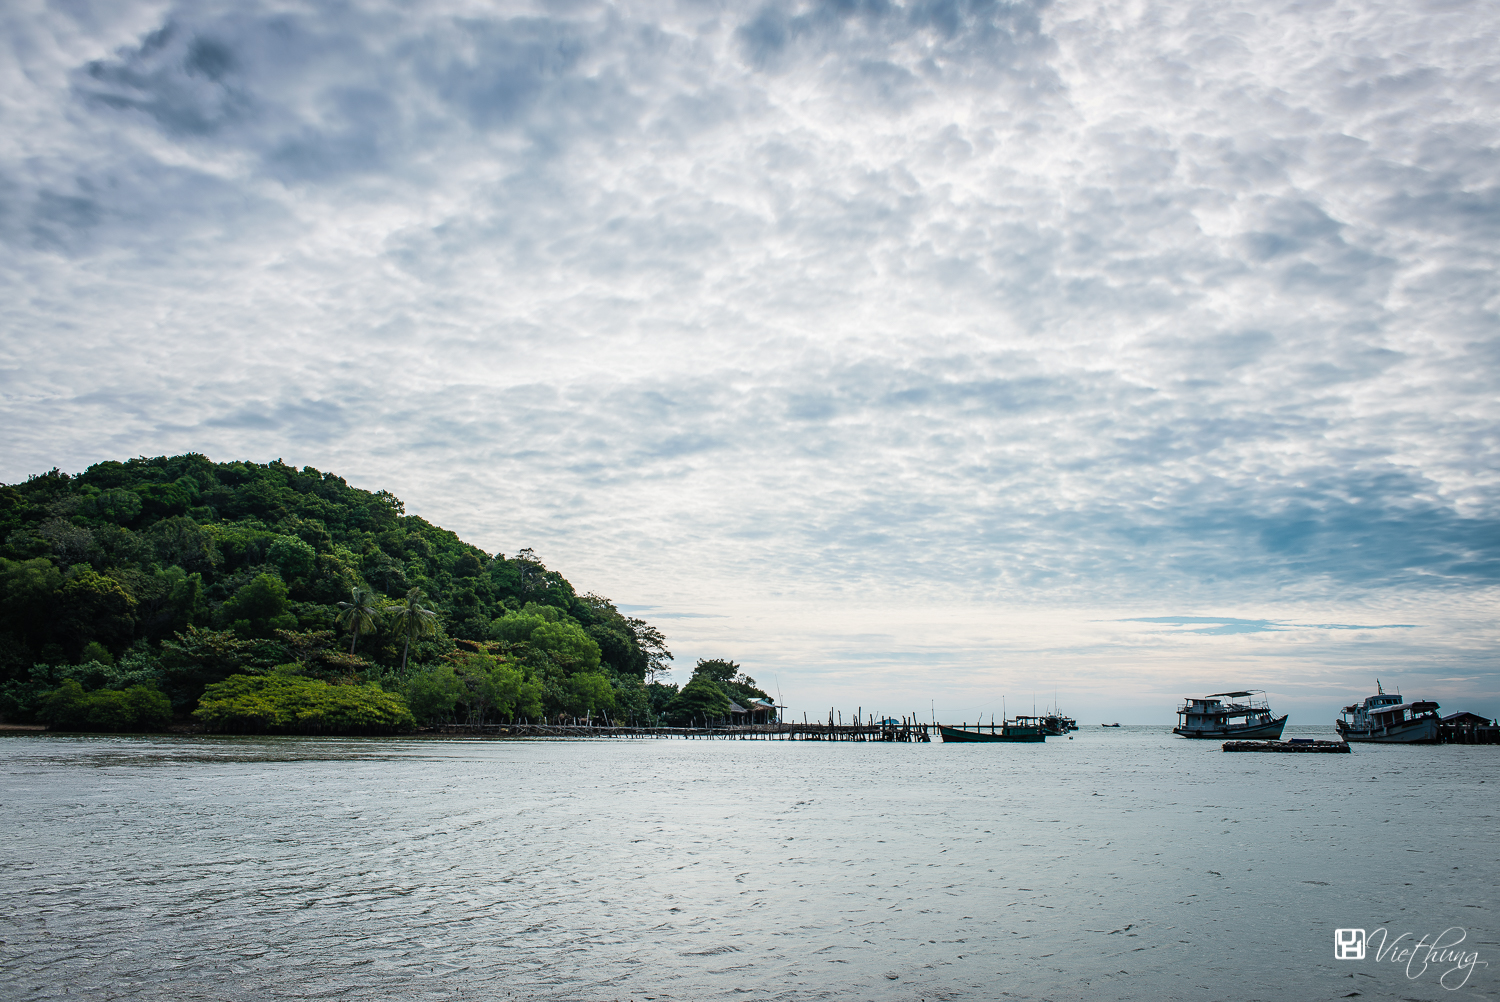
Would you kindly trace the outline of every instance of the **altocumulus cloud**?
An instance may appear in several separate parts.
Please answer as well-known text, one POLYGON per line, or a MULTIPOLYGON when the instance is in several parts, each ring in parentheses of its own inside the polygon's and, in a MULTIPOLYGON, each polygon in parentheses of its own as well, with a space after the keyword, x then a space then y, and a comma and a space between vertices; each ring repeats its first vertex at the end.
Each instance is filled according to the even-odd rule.
POLYGON ((416 509, 499 550, 534 544, 561 567, 593 567, 621 598, 676 603, 784 595, 1138 606, 1145 595, 1176 608, 1382 594, 1485 595, 1500 575, 1496 471, 1496 254, 1500 247, 1496 8, 1481 5, 1339 2, 1317 5, 932 2, 534 4, 28 3, 6 5, 0 169, 7 478, 117 455, 184 450, 308 461, 402 493, 416 509))

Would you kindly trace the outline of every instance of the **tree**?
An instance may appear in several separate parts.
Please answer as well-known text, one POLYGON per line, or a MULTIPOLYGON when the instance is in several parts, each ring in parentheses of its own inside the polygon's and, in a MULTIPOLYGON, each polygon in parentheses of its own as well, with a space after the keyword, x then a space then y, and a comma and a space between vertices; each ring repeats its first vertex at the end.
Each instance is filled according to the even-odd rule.
POLYGON ((351 632, 351 646, 350 653, 353 654, 360 634, 372 630, 378 625, 380 610, 373 592, 358 587, 351 590, 351 598, 349 602, 341 601, 336 604, 341 611, 334 617, 337 624, 351 632))
POLYGON ((530 678, 522 667, 496 655, 491 648, 473 651, 461 651, 451 656, 463 692, 456 698, 467 704, 471 723, 483 723, 487 713, 492 710, 502 717, 521 715, 536 716, 542 713, 542 687, 530 678))
POLYGON ((167 698, 160 692, 144 686, 133 686, 123 691, 105 690, 87 693, 77 681, 69 678, 56 690, 42 698, 37 716, 55 730, 132 731, 163 729, 171 722, 171 707, 167 698))
POLYGON ((86 565, 76 565, 70 570, 67 581, 58 591, 54 600, 52 626, 60 642, 79 651, 88 640, 98 640, 108 646, 118 647, 128 642, 134 629, 136 602, 114 579, 99 574, 86 565))
POLYGON ((451 665, 441 664, 426 671, 420 672, 406 682, 403 688, 403 693, 415 718, 420 721, 432 722, 451 716, 457 701, 468 691, 451 665))
POLYGON ((289 613, 288 588, 280 578, 273 574, 262 573, 236 591, 233 597, 224 605, 224 615, 234 631, 243 636, 268 637, 274 629, 291 629, 297 626, 296 618, 289 613))
POLYGON ((648 683, 656 683, 658 675, 671 671, 667 662, 673 660, 673 654, 667 649, 664 635, 656 628, 637 618, 629 618, 628 623, 634 633, 638 645, 646 661, 645 678, 648 683))
POLYGON ((283 579, 289 581, 305 576, 313 571, 316 564, 316 552, 313 547, 298 537, 285 535, 278 535, 267 548, 267 560, 278 568, 283 579))
POLYGON ((614 709, 615 705, 614 691, 607 678, 601 674, 590 672, 582 672, 569 677, 568 684, 569 700, 567 708, 574 716, 591 717, 595 711, 606 711, 614 709))
POLYGON ((696 671, 692 678, 666 706, 666 714, 670 722, 676 726, 687 726, 697 721, 725 719, 731 714, 729 700, 711 675, 696 671))
POLYGON ((63 582, 63 576, 48 558, 39 557, 24 561, 12 561, 0 557, 0 624, 26 642, 39 642, 44 635, 46 621, 53 612, 57 593, 63 582))
POLYGON ((711 677, 728 698, 744 705, 748 705, 749 701, 757 698, 769 700, 769 695, 757 686, 756 681, 741 670, 741 666, 731 660, 717 659, 699 659, 694 671, 695 675, 702 674, 711 677))
POLYGON ((412 641, 435 634, 437 629, 437 616, 435 612, 420 605, 420 600, 423 596, 420 588, 411 588, 407 593, 405 601, 389 607, 392 619, 393 632, 404 639, 404 643, 401 669, 403 676, 406 671, 410 645, 412 641))

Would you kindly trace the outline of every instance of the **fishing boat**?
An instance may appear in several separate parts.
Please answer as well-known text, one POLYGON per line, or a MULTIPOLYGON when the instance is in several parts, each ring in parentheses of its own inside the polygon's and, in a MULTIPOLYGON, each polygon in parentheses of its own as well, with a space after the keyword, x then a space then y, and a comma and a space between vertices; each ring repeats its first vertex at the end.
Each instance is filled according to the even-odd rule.
POLYGON ((1261 689, 1211 694, 1205 698, 1188 697, 1177 711, 1180 720, 1172 733, 1189 738, 1279 740, 1288 716, 1274 717, 1261 689))
POLYGON ((1118 728, 1122 726, 1119 723, 1105 724, 1101 723, 1101 727, 1110 728, 1118 728))
POLYGON ((948 725, 940 725, 939 730, 942 742, 1045 742, 1046 734, 1040 727, 1020 725, 1019 717, 1017 722, 1006 721, 997 725, 992 721, 989 725, 977 724, 972 727, 966 724, 959 727, 948 725))
POLYGON ((1385 694, 1377 678, 1377 694, 1343 708, 1341 719, 1335 721, 1336 730, 1346 742, 1402 743, 1410 744, 1439 743, 1439 704, 1433 701, 1419 700, 1407 705, 1400 694, 1385 694))
POLYGON ((1028 728, 1033 727, 1039 729, 1047 736, 1063 736, 1071 730, 1077 730, 1076 723, 1070 719, 1054 713, 1038 715, 1017 715, 1013 721, 1014 725, 1028 728))

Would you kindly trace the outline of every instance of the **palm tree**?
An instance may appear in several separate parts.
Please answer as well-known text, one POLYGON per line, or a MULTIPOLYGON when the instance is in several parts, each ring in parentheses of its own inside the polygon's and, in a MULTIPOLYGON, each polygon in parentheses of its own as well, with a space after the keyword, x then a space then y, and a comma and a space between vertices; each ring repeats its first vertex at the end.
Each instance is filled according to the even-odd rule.
POLYGON ((374 593, 360 588, 354 588, 351 593, 351 600, 347 602, 339 601, 338 606, 341 610, 336 617, 336 624, 350 630, 352 636, 350 653, 353 654, 360 634, 374 629, 378 622, 381 610, 376 603, 374 593))
POLYGON ((388 607, 393 621, 393 632, 398 636, 404 637, 405 643, 403 651, 402 674, 405 675, 410 644, 413 640, 434 634, 437 628, 437 614, 432 610, 419 605, 422 595, 421 588, 414 588, 408 591, 405 600, 388 607))

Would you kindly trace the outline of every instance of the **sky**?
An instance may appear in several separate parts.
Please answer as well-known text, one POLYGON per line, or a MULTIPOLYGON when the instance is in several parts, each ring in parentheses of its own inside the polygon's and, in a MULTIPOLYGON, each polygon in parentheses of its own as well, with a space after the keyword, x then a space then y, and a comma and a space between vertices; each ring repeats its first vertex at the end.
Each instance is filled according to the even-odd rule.
POLYGON ((829 3, 160 2, 11 0, 0 8, 0 481, 112 459, 193 452, 332 470, 495 553, 531 547, 548 566, 664 630, 684 681, 697 657, 732 657, 799 715, 856 711, 966 719, 1056 704, 1085 722, 1168 723, 1183 695, 1257 687, 1295 724, 1323 724, 1381 682, 1458 709, 1500 716, 1496 612, 1500 589, 1500 6, 1475 2, 1029 2, 853 0, 829 3))

